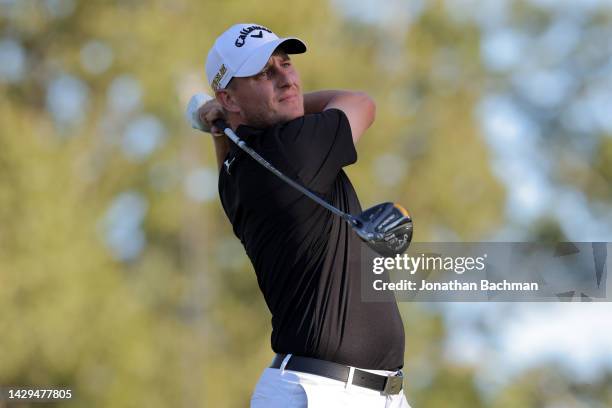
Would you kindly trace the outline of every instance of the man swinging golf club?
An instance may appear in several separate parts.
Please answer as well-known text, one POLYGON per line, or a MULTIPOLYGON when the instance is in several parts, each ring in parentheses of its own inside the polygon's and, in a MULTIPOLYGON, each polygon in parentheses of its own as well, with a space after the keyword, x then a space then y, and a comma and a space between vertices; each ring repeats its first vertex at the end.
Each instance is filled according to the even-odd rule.
POLYGON ((279 38, 268 28, 255 24, 236 24, 217 38, 206 59, 207 79, 215 93, 215 99, 193 98, 188 111, 193 127, 212 133, 220 172, 219 190, 223 208, 254 267, 260 289, 272 314, 272 349, 276 354, 269 368, 265 369, 251 397, 251 407, 409 407, 402 390, 402 373, 404 350, 403 324, 394 298, 387 302, 361 302, 360 247, 362 240, 380 254, 402 253, 409 244, 412 234, 412 223, 408 214, 400 205, 385 203, 362 212, 357 196, 343 168, 357 161, 355 144, 375 119, 375 104, 365 93, 348 91, 321 91, 302 94, 300 78, 289 56, 306 52, 306 45, 298 38, 279 38))

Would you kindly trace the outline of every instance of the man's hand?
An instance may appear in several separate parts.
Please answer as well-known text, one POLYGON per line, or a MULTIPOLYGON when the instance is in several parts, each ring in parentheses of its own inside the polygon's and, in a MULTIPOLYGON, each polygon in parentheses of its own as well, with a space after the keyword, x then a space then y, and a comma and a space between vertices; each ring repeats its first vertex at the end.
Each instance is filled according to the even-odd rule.
POLYGON ((224 112, 221 106, 215 99, 211 99, 203 105, 198 109, 198 117, 203 126, 202 129, 204 131, 210 133, 215 137, 219 137, 224 136, 223 129, 220 129, 213 125, 213 122, 219 119, 225 120, 224 112))
POLYGON ((230 149, 229 140, 223 132, 211 124, 218 119, 225 119, 223 110, 216 100, 204 93, 200 93, 194 95, 189 102, 186 114, 188 120, 193 128, 210 133, 214 136, 213 139, 218 168, 221 169, 224 161, 230 149))
POLYGON ((218 119, 226 119, 221 105, 217 101, 205 93, 194 94, 190 101, 187 110, 187 117, 193 128, 209 133, 216 137, 224 136, 223 129, 219 129, 211 124, 218 119))

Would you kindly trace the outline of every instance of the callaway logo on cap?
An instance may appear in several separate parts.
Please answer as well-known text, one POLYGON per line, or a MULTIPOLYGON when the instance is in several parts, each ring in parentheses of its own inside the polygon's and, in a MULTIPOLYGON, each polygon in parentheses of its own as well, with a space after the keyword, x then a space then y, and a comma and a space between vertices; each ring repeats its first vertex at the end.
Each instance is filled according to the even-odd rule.
POLYGON ((217 38, 207 57, 206 64, 206 73, 208 81, 214 91, 225 88, 233 77, 247 77, 257 74, 264 68, 273 52, 281 44, 284 51, 289 54, 297 54, 306 52, 306 45, 300 40, 294 37, 280 38, 267 28, 256 24, 235 24, 217 38))

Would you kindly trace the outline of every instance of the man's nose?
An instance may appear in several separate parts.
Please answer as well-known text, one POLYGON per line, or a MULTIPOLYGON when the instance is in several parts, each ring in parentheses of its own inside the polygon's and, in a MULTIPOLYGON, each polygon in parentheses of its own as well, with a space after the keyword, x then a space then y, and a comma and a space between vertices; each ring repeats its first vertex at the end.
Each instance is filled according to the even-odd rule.
POLYGON ((279 69, 277 72, 277 83, 278 87, 284 87, 289 86, 293 83, 293 79, 291 73, 283 69, 279 69))

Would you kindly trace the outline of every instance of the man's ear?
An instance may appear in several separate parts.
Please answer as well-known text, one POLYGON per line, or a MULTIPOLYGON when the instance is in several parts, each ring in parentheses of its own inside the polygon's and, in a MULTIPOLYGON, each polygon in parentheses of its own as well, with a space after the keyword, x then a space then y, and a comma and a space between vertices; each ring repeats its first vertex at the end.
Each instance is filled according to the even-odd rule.
POLYGON ((238 113, 240 112, 240 108, 236 103, 234 96, 230 91, 226 89, 222 89, 215 92, 216 99, 221 106, 228 112, 238 113))

